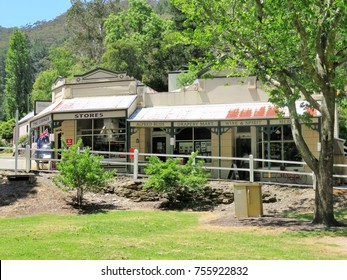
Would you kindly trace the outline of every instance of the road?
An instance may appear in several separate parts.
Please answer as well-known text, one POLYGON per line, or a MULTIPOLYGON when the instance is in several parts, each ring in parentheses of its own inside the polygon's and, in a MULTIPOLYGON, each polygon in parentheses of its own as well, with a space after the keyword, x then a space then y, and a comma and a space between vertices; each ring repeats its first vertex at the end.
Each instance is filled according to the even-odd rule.
MULTIPOLYGON (((0 170, 15 170, 15 157, 0 157, 0 170)), ((18 157, 18 163, 17 167, 19 171, 26 170, 25 159, 24 157, 18 157)))

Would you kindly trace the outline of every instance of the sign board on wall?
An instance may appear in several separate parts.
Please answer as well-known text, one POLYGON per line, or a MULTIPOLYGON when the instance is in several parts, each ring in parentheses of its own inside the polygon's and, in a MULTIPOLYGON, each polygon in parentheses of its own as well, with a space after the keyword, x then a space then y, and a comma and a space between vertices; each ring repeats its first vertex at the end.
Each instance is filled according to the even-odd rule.
POLYGON ((37 115, 38 114, 46 108, 52 104, 52 102, 51 101, 47 101, 37 100, 35 101, 34 110, 34 115, 37 115))
POLYGON ((103 111, 99 112, 95 111, 96 112, 85 112, 67 113, 55 114, 54 116, 54 120, 71 120, 76 119, 74 120, 87 119, 91 119, 106 118, 110 118, 125 117, 126 115, 124 110, 121 110, 117 111, 103 111))
POLYGON ((32 123, 31 121, 31 128, 35 128, 49 123, 52 120, 51 115, 47 115, 47 116, 41 118, 33 121, 32 123))
POLYGON ((66 139, 65 140, 65 141, 67 145, 68 146, 72 146, 73 144, 73 139, 69 138, 68 138, 66 139))

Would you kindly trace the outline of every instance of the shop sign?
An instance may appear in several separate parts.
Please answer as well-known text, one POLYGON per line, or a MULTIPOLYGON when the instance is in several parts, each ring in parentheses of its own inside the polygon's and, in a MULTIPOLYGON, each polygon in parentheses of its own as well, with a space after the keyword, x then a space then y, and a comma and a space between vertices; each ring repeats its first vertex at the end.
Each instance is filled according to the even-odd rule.
POLYGON ((131 122, 131 127, 171 127, 171 122, 131 122))
POLYGON ((69 138, 68 137, 65 141, 67 145, 68 146, 72 146, 73 144, 73 139, 69 138))
POLYGON ((46 108, 52 104, 52 102, 50 101, 41 101, 37 100, 35 101, 34 110, 34 115, 36 115, 43 111, 46 108))
POLYGON ((69 120, 73 119, 77 120, 82 119, 89 119, 108 118, 112 118, 125 117, 125 111, 123 110, 116 110, 118 111, 114 111, 94 112, 83 112, 67 113, 63 113, 55 114, 54 116, 54 120, 69 120))
POLYGON ((48 115, 44 117, 33 121, 32 123, 31 121, 31 128, 35 128, 46 124, 50 122, 51 120, 51 115, 48 115))
POLYGON ((252 126, 267 125, 267 121, 265 120, 229 120, 227 121, 221 121, 221 126, 252 126))
POLYGON ((103 112, 95 112, 91 113, 78 113, 74 114, 74 118, 77 119, 90 119, 99 118, 103 118, 104 116, 103 112))
POLYGON ((174 122, 174 127, 216 127, 218 126, 218 122, 216 121, 191 121, 193 122, 188 121, 189 122, 185 121, 181 122, 174 122))
POLYGON ((275 125, 280 124, 286 125, 287 124, 291 124, 291 123, 290 119, 286 119, 288 118, 284 119, 274 119, 270 120, 270 125, 277 124, 275 125))

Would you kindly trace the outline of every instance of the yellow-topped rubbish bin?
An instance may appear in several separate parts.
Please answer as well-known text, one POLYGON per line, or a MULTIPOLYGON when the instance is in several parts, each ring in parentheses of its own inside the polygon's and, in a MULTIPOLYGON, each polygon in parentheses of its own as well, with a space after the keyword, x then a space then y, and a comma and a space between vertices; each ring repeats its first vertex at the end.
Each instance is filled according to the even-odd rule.
POLYGON ((261 186, 259 183, 234 183, 234 191, 235 213, 235 217, 240 218, 255 217, 259 217, 263 215, 262 195, 261 186))

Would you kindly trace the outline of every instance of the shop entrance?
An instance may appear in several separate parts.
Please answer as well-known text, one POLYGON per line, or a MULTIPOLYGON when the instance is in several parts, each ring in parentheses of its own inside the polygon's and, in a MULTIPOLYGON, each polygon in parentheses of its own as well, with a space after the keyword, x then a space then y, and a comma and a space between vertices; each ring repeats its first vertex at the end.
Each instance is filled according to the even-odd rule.
POLYGON ((236 154, 235 152, 236 157, 242 157, 246 155, 246 154, 249 155, 251 154, 251 138, 237 138, 236 141, 236 154))
MULTIPOLYGON (((251 138, 237 138, 236 141, 236 157, 244 158, 248 158, 251 153, 251 138)), ((237 164, 238 167, 243 168, 249 168, 249 161, 247 160, 240 160, 237 164)), ((239 174, 239 178, 242 180, 249 180, 249 172, 245 171, 240 171, 239 174)))
POLYGON ((153 153, 158 154, 165 154, 166 152, 166 137, 153 137, 152 140, 152 145, 153 153))

